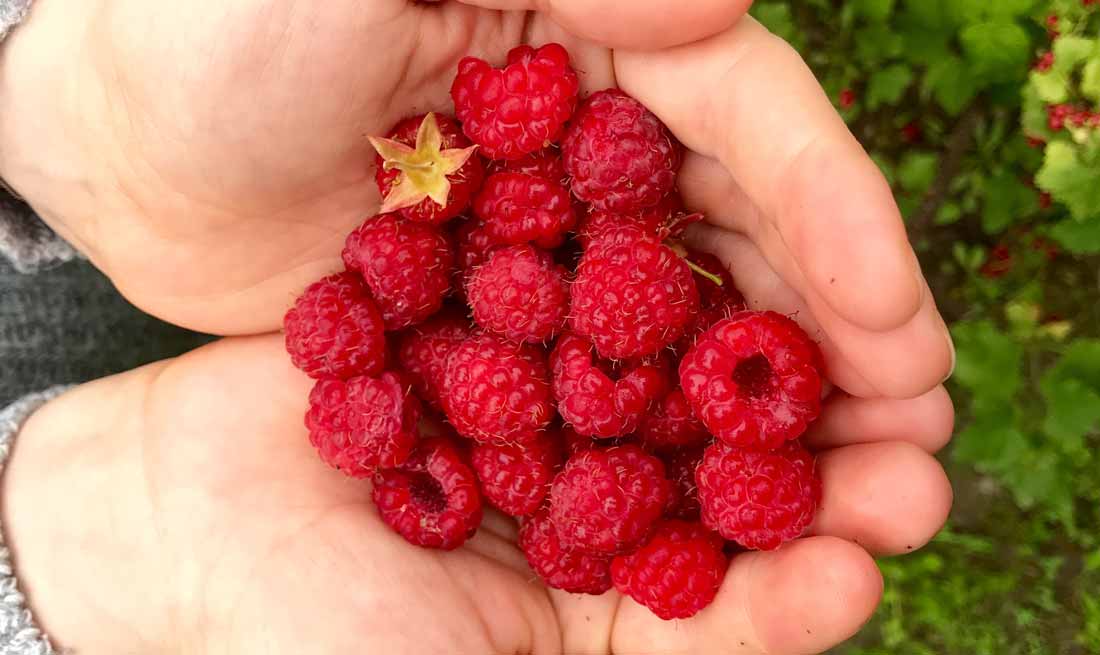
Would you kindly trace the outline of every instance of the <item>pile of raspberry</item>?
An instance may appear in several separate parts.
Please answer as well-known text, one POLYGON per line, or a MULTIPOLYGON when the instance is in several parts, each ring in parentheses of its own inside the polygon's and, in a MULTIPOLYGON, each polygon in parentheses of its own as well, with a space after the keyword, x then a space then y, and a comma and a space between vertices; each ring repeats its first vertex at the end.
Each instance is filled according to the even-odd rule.
POLYGON ((381 519, 409 542, 426 548, 456 549, 476 532, 486 505, 520 520, 519 546, 545 585, 575 593, 601 594, 614 587, 665 619, 691 617, 715 599, 733 551, 774 548, 805 533, 821 498, 814 457, 797 441, 820 410, 822 363, 818 348, 792 320, 774 312, 748 310, 725 265, 712 255, 691 250, 676 239, 685 226, 702 217, 685 211, 675 187, 684 150, 657 116, 617 88, 599 91, 580 101, 578 78, 562 45, 514 48, 501 69, 472 56, 461 60, 452 88, 454 117, 432 112, 403 119, 385 137, 373 138, 382 208, 348 236, 342 255, 346 270, 310 285, 285 317, 286 346, 294 365, 315 379, 305 423, 321 459, 349 476, 373 480, 373 500, 381 519))

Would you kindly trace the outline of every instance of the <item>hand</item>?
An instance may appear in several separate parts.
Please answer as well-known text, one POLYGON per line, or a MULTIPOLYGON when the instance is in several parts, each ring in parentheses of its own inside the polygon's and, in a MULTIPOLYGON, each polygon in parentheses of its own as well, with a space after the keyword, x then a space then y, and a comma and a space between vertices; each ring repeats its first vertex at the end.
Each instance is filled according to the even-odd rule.
POLYGON ((350 480, 323 465, 308 443, 301 420, 310 381, 290 366, 277 336, 226 339, 182 357, 85 385, 43 407, 24 426, 3 481, 4 523, 22 585, 39 620, 59 646, 90 654, 127 652, 220 655, 383 652, 392 653, 715 653, 787 655, 821 652, 852 634, 870 615, 881 593, 881 579, 868 553, 894 555, 920 546, 941 526, 951 499, 943 471, 928 453, 945 443, 951 425, 914 402, 883 401, 871 411, 842 399, 831 404, 808 444, 820 450, 825 497, 811 536, 773 552, 736 555, 715 603, 690 620, 665 622, 613 591, 597 598, 546 592, 514 546, 513 522, 490 512, 479 534, 462 549, 447 553, 411 547, 381 523, 369 501, 369 483, 350 480))
POLYGON ((240 0, 208 6, 124 0, 82 4, 37 0, 28 22, 12 35, 0 66, 0 173, 64 236, 75 243, 140 307, 172 322, 225 335, 276 330, 283 312, 307 283, 340 267, 339 252, 345 234, 378 206, 367 139, 413 111, 448 110, 448 88, 459 57, 471 52, 498 61, 518 42, 561 41, 571 50, 586 92, 617 84, 652 108, 693 152, 686 160, 681 189, 690 206, 706 211, 714 228, 696 236, 732 261, 739 284, 754 303, 796 313, 824 346, 832 380, 857 396, 915 397, 935 387, 952 369, 953 349, 906 236, 887 184, 833 110, 808 69, 790 48, 743 14, 749 0, 618 2, 479 0, 415 3, 405 0, 304 2, 240 0))

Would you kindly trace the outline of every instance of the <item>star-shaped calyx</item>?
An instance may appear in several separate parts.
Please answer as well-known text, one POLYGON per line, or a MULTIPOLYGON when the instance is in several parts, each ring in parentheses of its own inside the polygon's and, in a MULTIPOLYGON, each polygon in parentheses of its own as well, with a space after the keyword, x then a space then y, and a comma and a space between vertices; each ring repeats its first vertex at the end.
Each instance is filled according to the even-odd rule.
POLYGON ((380 212, 386 213, 413 206, 429 198, 441 207, 446 207, 452 184, 448 177, 461 169, 475 152, 476 145, 465 148, 443 149, 443 138, 434 113, 427 113, 417 131, 415 147, 387 138, 369 137, 369 141, 384 161, 383 165, 386 170, 399 169, 401 174, 384 198, 380 212))

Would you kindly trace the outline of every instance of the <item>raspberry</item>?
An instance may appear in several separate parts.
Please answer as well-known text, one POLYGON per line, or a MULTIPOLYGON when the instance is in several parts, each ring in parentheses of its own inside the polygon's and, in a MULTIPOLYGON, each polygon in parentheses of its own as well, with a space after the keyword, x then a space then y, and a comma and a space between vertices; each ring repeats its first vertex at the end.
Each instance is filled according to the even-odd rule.
POLYGON ((470 201, 484 179, 484 166, 468 140, 462 135, 457 125, 447 117, 430 113, 405 119, 392 128, 385 139, 375 138, 370 139, 377 152, 375 180, 384 200, 380 213, 397 211, 408 220, 437 224, 442 223, 458 215, 469 206, 470 201))
POLYGON ((561 454, 556 439, 545 432, 540 432, 536 439, 522 445, 510 444, 476 444, 472 451, 472 465, 481 483, 481 489, 487 501, 505 513, 514 516, 528 515, 538 509, 549 491, 551 481, 561 460, 561 454))
POLYGON ((700 274, 696 270, 695 282, 700 295, 700 310, 684 335, 676 345, 677 352, 686 353, 694 343, 696 338, 719 321, 747 308, 744 297, 736 287, 729 271, 723 263, 713 254, 693 250, 685 252, 687 259, 696 267, 721 280, 722 284, 717 284, 710 278, 700 274))
POLYGON ((420 413, 420 404, 397 375, 387 372, 377 378, 357 377, 345 381, 332 379, 319 380, 311 390, 305 422, 311 442, 326 463, 352 477, 361 478, 369 476, 379 467, 394 467, 405 461, 417 441, 416 428, 420 413))
POLYGON ((440 395, 447 358, 453 348, 472 334, 468 319, 455 312, 446 311, 431 317, 424 323, 404 331, 399 339, 396 352, 398 364, 407 375, 414 389, 421 398, 436 407, 440 407, 440 395))
POLYGON ((490 237, 483 221, 476 219, 470 219, 461 223, 454 232, 454 240, 457 257, 458 270, 460 274, 467 274, 477 267, 485 263, 493 250, 502 246, 490 237))
POLYGON ((661 461, 634 444, 603 449, 590 449, 573 456, 554 480, 550 493, 550 517, 562 543, 568 548, 583 550, 590 553, 614 554, 628 551, 644 539, 666 505, 670 489, 661 461))
POLYGON ((532 569, 549 587, 563 590, 572 593, 601 594, 611 589, 610 561, 606 558, 566 549, 561 543, 545 508, 532 516, 525 518, 519 532, 518 543, 532 569))
POLYGON ((658 524, 649 540, 635 553, 615 557, 611 567, 612 579, 616 589, 646 607, 662 620, 681 619, 691 617, 710 604, 716 595, 726 573, 728 561, 724 553, 722 540, 698 524, 675 520, 666 520, 658 524))
POLYGON ((467 282, 466 291, 474 320, 483 328, 501 335, 514 342, 544 342, 552 338, 564 325, 568 303, 568 288, 565 269, 555 263, 552 256, 529 245, 519 245, 496 250, 491 254, 487 263, 472 272, 467 282))
POLYGON ((562 145, 563 161, 566 172, 571 176, 571 186, 575 196, 596 208, 628 213, 655 205, 673 188, 682 157, 682 147, 658 118, 636 100, 615 88, 594 93, 581 105, 568 128, 562 145))
POLYGON ((748 549, 771 550, 801 535, 813 520, 821 495, 820 482, 816 476, 814 457, 797 442, 788 442, 779 449, 769 452, 732 448, 722 443, 716 443, 708 447, 696 472, 696 479, 703 524, 748 549))
POLYGON ((502 244, 520 244, 531 242, 542 248, 553 249, 562 244, 566 234, 576 225, 576 217, 567 189, 559 183, 545 178, 519 173, 503 172, 490 175, 474 200, 473 207, 475 215, 484 222, 487 234, 495 241, 502 244))
POLYGON ((694 416, 690 405, 681 389, 674 389, 654 404, 652 409, 643 419, 638 428, 638 436, 648 448, 659 450, 703 445, 710 436, 700 421, 694 416))
POLYGON ((536 49, 525 45, 512 49, 508 54, 506 67, 494 70, 486 61, 473 57, 465 57, 460 61, 451 92, 457 115, 467 136, 481 147, 483 153, 490 158, 511 160, 536 151, 559 138, 576 105, 579 84, 565 48, 553 42, 536 49))
POLYGON ((519 159, 513 160, 496 160, 489 162, 488 173, 506 172, 521 173, 541 177, 564 184, 566 177, 559 150, 553 148, 546 148, 537 152, 528 154, 519 159))
POLYGON ((385 338, 382 318, 365 285, 357 275, 347 272, 326 277, 309 286, 284 317, 285 344, 293 364, 312 378, 334 377, 343 379, 358 375, 378 375, 385 365, 385 338))
POLYGON ((605 231, 588 246, 578 266, 571 292, 570 324, 575 333, 592 339, 599 355, 612 359, 642 357, 655 354, 681 337, 698 310, 699 298, 690 268, 672 249, 635 227, 624 226, 605 231))
POLYGON ((801 435, 820 412, 821 380, 821 356, 817 347, 794 321, 774 312, 757 312, 745 311, 719 322, 699 337, 680 363, 681 385, 696 414, 711 433, 731 446, 764 449, 773 449, 801 435))
POLYGON ((553 387, 560 414, 579 434, 600 438, 609 438, 629 434, 635 430, 654 401, 667 390, 668 371, 659 364, 635 364, 624 367, 618 376, 608 363, 593 361, 592 344, 583 338, 567 333, 559 339, 551 356, 553 387))
POLYGON ((679 228, 680 218, 685 215, 681 198, 674 192, 665 196, 657 205, 631 213, 625 214, 613 211, 596 209, 583 215, 578 228, 576 238, 585 247, 607 229, 624 225, 634 225, 650 235, 662 240, 671 235, 672 230, 679 228))
POLYGON ((431 438, 422 442, 402 467, 378 471, 374 478, 373 500, 383 521, 412 544, 424 547, 451 550, 461 545, 476 532, 482 518, 482 505, 475 475, 463 461, 457 449, 444 438, 431 438))
POLYGON ((450 288, 450 279, 453 266, 453 254, 445 237, 433 227, 425 224, 398 220, 393 214, 381 214, 366 221, 348 236, 342 255, 345 265, 350 269, 360 272, 370 289, 381 312, 387 330, 395 330, 421 322, 441 308, 444 298, 450 288))
POLYGON ((515 345, 489 333, 481 333, 470 337, 454 348, 448 358, 441 397, 444 409, 452 425, 461 435, 483 443, 514 443, 531 440, 537 431, 544 429, 554 416, 546 359, 543 351, 531 345, 515 345))
POLYGON ((701 446, 694 448, 683 448, 665 452, 661 456, 666 468, 666 477, 671 481, 671 493, 665 509, 665 516, 687 520, 698 520, 700 513, 697 485, 695 479, 695 472, 703 457, 704 450, 701 446))

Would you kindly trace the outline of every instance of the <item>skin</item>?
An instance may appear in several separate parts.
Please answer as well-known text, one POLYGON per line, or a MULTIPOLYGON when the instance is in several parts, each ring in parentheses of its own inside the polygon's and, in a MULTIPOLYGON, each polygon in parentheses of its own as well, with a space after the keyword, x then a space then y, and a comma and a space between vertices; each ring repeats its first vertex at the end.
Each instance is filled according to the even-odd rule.
POLYGON ((121 0, 74 3, 41 0, 0 52, 0 175, 141 308, 175 323, 232 337, 179 358, 83 386, 44 407, 26 425, 3 483, 5 531, 36 614, 59 645, 87 652, 203 653, 394 652, 642 652, 819 653, 849 636, 871 615, 882 584, 871 556, 905 553, 930 540, 947 516, 951 487, 931 454, 948 441, 954 415, 940 383, 952 369, 954 351, 908 242, 888 187, 794 51, 747 17, 745 0, 587 2, 570 0, 456 2, 237 0, 204 5, 121 0), (822 344, 830 379, 839 387, 806 441, 819 451, 826 496, 811 535, 774 552, 736 555, 716 603, 691 620, 665 623, 613 592, 596 599, 549 592, 535 582, 514 545, 515 524, 493 515, 473 542, 451 554, 414 549, 387 530, 369 507, 369 483, 348 481, 316 460, 300 423, 310 382, 289 366, 276 331, 287 307, 308 282, 339 269, 342 238, 378 206, 367 134, 380 134, 411 111, 446 110, 454 65, 467 52, 500 61, 510 46, 559 40, 572 52, 586 92, 617 84, 657 112, 689 149, 680 184, 687 203, 709 217, 689 238, 727 261, 751 305, 791 313, 822 344))

